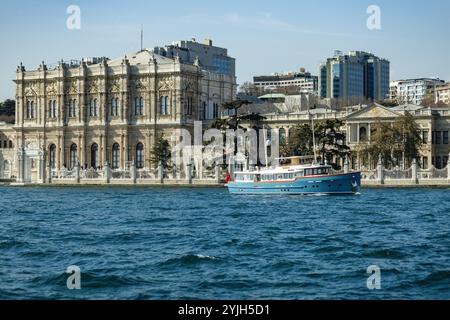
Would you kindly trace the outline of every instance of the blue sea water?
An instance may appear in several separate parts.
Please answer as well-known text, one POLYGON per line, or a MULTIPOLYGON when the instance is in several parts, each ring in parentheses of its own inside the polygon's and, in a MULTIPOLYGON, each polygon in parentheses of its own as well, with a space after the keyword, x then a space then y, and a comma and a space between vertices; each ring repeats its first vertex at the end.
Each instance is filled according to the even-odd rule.
POLYGON ((0 187, 0 299, 316 299, 450 299, 450 189, 395 189, 363 190, 361 195, 333 197, 323 196, 230 196, 225 188, 56 188, 42 187, 22 188, 0 187), (74 264, 81 268, 81 290, 68 290, 66 268, 74 264), (367 285, 367 268, 372 265, 381 267, 381 290, 368 290, 367 285))

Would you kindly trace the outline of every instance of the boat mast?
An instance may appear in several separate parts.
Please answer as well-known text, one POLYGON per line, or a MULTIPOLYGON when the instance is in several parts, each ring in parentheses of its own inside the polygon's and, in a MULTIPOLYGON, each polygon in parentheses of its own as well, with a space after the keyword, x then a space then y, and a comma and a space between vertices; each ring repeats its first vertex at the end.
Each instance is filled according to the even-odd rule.
POLYGON ((264 136, 264 140, 265 156, 266 169, 269 169, 268 158, 268 150, 269 142, 267 134, 267 130, 265 125, 263 125, 264 136))
POLYGON ((312 132, 313 142, 314 161, 314 164, 318 163, 317 162, 316 142, 315 139, 315 131, 314 120, 310 112, 310 108, 308 108, 308 113, 311 119, 312 132))

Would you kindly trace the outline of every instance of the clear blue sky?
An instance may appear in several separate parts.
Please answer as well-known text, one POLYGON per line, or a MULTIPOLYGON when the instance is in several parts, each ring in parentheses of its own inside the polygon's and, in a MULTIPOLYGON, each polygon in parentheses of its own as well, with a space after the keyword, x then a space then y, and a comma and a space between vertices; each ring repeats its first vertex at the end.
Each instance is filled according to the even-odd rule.
POLYGON ((0 32, 1 48, 0 71, 0 99, 13 98, 15 94, 12 80, 15 76, 16 66, 22 61, 28 69, 35 69, 43 59, 48 64, 62 59, 79 59, 83 57, 98 56, 118 57, 140 48, 139 26, 144 25, 145 33, 144 47, 168 44, 175 40, 212 38, 215 44, 229 49, 229 54, 237 59, 238 83, 251 80, 253 75, 295 70, 303 66, 317 75, 318 64, 333 54, 334 50, 363 50, 372 52, 391 61, 391 78, 424 77, 440 77, 450 81, 450 60, 449 22, 450 0, 432 0, 420 2, 408 0, 345 0, 341 1, 329 0, 280 0, 276 1, 248 0, 209 1, 205 0, 138 1, 60 0, 33 1, 29 0, 2 0, 0 6, 0 32), (381 7, 382 29, 378 31, 371 31, 366 28, 367 6, 375 4, 381 7), (67 8, 71 3, 81 7, 81 30, 71 31, 66 28, 67 8))

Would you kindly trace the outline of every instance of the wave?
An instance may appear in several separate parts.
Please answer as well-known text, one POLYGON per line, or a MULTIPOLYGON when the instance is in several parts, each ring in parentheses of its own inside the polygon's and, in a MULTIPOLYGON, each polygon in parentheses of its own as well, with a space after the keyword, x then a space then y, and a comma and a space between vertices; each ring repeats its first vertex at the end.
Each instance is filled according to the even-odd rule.
POLYGON ((416 283, 423 286, 441 284, 445 284, 450 285, 450 270, 438 270, 440 271, 435 271, 431 273, 426 277, 423 279, 416 281, 416 283))
MULTIPOLYGON (((112 288, 145 284, 145 280, 139 277, 115 274, 110 270, 104 269, 106 270, 100 270, 93 272, 84 272, 81 269, 81 287, 86 289, 93 288, 112 288)), ((54 274, 47 276, 39 276, 32 279, 32 283, 38 286, 49 286, 53 287, 57 286, 62 289, 66 289, 67 280, 70 274, 64 273, 54 274)))
POLYGON ((159 264, 161 266, 183 266, 192 265, 211 262, 215 262, 221 260, 218 258, 213 256, 198 254, 189 254, 181 257, 173 258, 167 260, 159 264))
POLYGON ((29 244, 30 243, 18 240, 7 240, 3 241, 0 241, 0 249, 9 249, 22 248, 28 246, 29 244))
POLYGON ((408 257, 409 255, 399 249, 379 249, 381 250, 377 250, 369 252, 364 253, 363 256, 370 258, 389 259, 403 259, 408 257))

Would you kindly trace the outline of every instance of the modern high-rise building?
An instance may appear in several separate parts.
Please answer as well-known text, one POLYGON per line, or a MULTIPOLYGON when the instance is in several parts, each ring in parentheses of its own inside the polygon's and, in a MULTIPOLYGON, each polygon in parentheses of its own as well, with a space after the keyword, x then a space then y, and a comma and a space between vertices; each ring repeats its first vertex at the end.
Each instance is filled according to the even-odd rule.
POLYGON ((341 51, 336 51, 334 57, 329 59, 324 63, 320 65, 319 74, 319 93, 321 98, 338 99, 338 98, 349 101, 353 98, 364 98, 372 100, 382 100, 389 97, 390 72, 390 61, 380 58, 370 53, 359 51, 352 51, 345 55, 341 51))
POLYGON ((302 68, 297 72, 291 72, 280 74, 269 75, 261 76, 254 76, 254 85, 262 90, 266 90, 284 88, 291 88, 295 89, 299 93, 313 93, 317 94, 318 86, 318 77, 313 75, 309 72, 302 68))
POLYGON ((390 99, 398 102, 399 104, 408 103, 419 105, 421 105, 425 97, 429 96, 432 101, 435 96, 436 92, 436 88, 445 84, 443 80, 431 78, 420 78, 416 79, 412 79, 400 80, 391 82, 390 87, 390 99))
POLYGON ((450 83, 446 83, 445 85, 439 86, 436 88, 435 97, 435 102, 437 103, 441 102, 445 104, 450 105, 450 83))
POLYGON ((195 38, 188 41, 183 40, 174 42, 170 45, 163 47, 155 47, 153 50, 156 54, 173 59, 177 57, 184 63, 191 63, 189 64, 199 63, 202 69, 216 74, 220 74, 235 77, 235 59, 228 55, 228 50, 224 48, 213 46, 213 41, 210 39, 205 39, 204 43, 197 42, 195 38))

